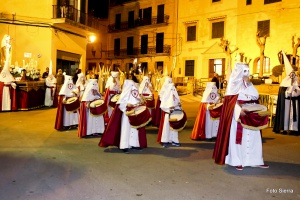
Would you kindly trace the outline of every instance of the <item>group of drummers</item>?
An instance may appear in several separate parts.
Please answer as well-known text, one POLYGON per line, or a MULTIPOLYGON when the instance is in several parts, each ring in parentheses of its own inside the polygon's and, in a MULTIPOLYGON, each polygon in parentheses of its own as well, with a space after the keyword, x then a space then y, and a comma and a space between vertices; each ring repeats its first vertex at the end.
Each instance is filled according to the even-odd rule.
POLYGON ((175 146, 180 146, 178 138, 178 131, 180 131, 185 127, 187 120, 186 113, 182 110, 179 96, 173 83, 169 76, 164 77, 164 82, 161 88, 157 99, 154 97, 152 84, 148 76, 143 76, 141 83, 137 83, 130 79, 126 79, 121 89, 118 71, 111 71, 105 87, 106 89, 104 97, 99 91, 98 80, 94 79, 85 80, 85 77, 78 74, 78 80, 81 84, 74 84, 71 76, 65 75, 64 83, 59 93, 55 127, 59 131, 72 129, 78 127, 78 135, 80 138, 84 137, 97 136, 102 135, 99 145, 101 147, 116 146, 127 154, 131 148, 140 150, 147 147, 146 130, 145 126, 150 125, 158 127, 158 131, 157 142, 166 148, 170 145, 175 146))

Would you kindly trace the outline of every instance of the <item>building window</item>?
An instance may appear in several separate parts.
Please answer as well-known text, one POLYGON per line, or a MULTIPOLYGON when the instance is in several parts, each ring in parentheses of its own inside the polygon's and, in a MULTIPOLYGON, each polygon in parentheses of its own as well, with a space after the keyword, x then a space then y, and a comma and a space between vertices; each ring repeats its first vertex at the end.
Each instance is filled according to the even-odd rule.
POLYGON ((133 55, 133 45, 134 37, 127 37, 127 55, 133 55))
POLYGON ((196 41, 196 25, 194 26, 188 26, 187 29, 187 41, 196 41))
POLYGON ((160 5, 158 5, 157 10, 157 24, 162 23, 164 23, 164 4, 160 5))
POLYGON ((269 4, 279 2, 281 2, 281 0, 264 0, 264 4, 269 4))
POLYGON ((141 54, 147 54, 148 50, 148 35, 142 35, 141 38, 141 54))
POLYGON ((147 7, 149 8, 141 9, 139 11, 139 16, 142 20, 142 24, 145 25, 150 25, 152 21, 152 7, 147 7))
POLYGON ((160 76, 163 72, 163 61, 159 61, 157 62, 156 63, 156 69, 160 76))
POLYGON ((194 76, 194 65, 195 61, 193 60, 186 60, 185 63, 185 76, 194 76))
POLYGON ((156 53, 163 53, 164 39, 164 33, 157 33, 156 36, 156 53))
POLYGON ((223 76, 225 71, 225 60, 224 58, 221 58, 217 59, 210 59, 209 62, 209 77, 213 77, 214 73, 216 73, 220 76, 223 76))
POLYGON ((129 11, 128 14, 128 28, 133 28, 134 26, 135 21, 134 18, 134 11, 129 11))
POLYGON ((252 4, 252 0, 246 0, 246 5, 251 5, 252 4))
POLYGON ((263 37, 266 36, 270 36, 270 20, 266 20, 262 21, 258 21, 257 26, 257 32, 259 32, 259 36, 263 37))
POLYGON ((116 38, 114 41, 114 55, 116 56, 120 56, 120 38, 116 38))
POLYGON ((222 0, 212 0, 212 3, 219 2, 222 0))
POLYGON ((224 37, 224 21, 219 21, 221 22, 216 22, 212 23, 212 39, 216 38, 220 38, 224 37))
POLYGON ((116 30, 120 30, 121 28, 121 14, 116 14, 115 19, 115 28, 116 30))
MULTIPOLYGON (((264 59, 263 68, 263 73, 271 73, 270 64, 270 59, 269 57, 265 57, 264 59)), ((260 63, 260 59, 258 56, 254 61, 253 70, 253 74, 259 74, 261 65, 260 63)))

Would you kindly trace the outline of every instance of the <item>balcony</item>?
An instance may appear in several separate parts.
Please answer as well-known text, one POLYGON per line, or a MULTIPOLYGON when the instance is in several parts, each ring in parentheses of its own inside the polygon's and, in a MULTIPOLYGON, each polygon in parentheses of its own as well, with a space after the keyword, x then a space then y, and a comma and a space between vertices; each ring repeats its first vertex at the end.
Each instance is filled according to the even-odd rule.
POLYGON ((161 19, 160 20, 157 16, 150 19, 136 19, 134 22, 130 23, 128 21, 122 22, 119 24, 112 24, 108 25, 108 31, 109 33, 113 33, 117 32, 124 31, 135 28, 139 27, 155 25, 167 25, 169 22, 169 15, 163 15, 165 16, 161 19))
POLYGON ((91 15, 89 15, 76 9, 72 6, 67 6, 65 9, 65 14, 63 14, 63 13, 60 6, 54 5, 53 6, 53 19, 57 19, 55 25, 60 28, 69 29, 73 30, 74 31, 83 31, 83 30, 87 31, 91 31, 92 29, 97 30, 99 30, 102 25, 103 27, 103 22, 99 19, 91 15))
MULTIPOLYGON (((131 52, 129 49, 111 50, 110 50, 105 53, 108 55, 106 55, 108 59, 121 59, 141 57, 145 57, 162 56, 170 56, 171 50, 171 45, 164 45, 161 53, 157 53, 156 50, 156 46, 150 47, 148 45, 148 47, 144 53, 141 48, 133 48, 131 52)), ((145 50, 144 48, 143 50, 145 50)))

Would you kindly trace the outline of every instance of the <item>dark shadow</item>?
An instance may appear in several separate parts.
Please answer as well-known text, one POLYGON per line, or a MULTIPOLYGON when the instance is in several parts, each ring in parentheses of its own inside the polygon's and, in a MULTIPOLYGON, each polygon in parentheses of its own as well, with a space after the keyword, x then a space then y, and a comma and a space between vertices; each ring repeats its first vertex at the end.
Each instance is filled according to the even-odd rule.
POLYGON ((300 169, 300 164, 287 163, 283 162, 271 162, 265 161, 264 163, 270 166, 268 169, 264 169, 255 167, 246 167, 241 171, 236 170, 235 167, 231 166, 225 166, 224 171, 228 173, 233 175, 244 176, 258 176, 269 177, 273 179, 280 178, 278 179, 283 179, 287 177, 294 179, 299 179, 300 177, 300 172, 299 167, 300 169))

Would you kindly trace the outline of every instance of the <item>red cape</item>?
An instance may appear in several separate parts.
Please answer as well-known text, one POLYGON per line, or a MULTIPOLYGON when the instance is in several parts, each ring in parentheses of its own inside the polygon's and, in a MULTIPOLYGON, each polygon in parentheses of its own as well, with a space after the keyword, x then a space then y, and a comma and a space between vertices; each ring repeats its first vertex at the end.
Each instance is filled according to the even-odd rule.
POLYGON ((64 95, 60 95, 59 97, 58 95, 58 104, 56 116, 55 127, 53 127, 57 130, 63 130, 63 118, 64 104, 62 103, 64 98, 64 95))
POLYGON ((228 153, 229 138, 232 119, 234 113, 234 109, 237 99, 238 95, 230 95, 224 97, 223 106, 221 113, 219 126, 215 145, 213 155, 213 159, 215 159, 215 163, 221 165, 225 164, 225 158, 228 153))
POLYGON ((194 140, 204 140, 206 138, 205 131, 206 115, 206 111, 207 103, 200 103, 199 108, 195 122, 192 132, 190 136, 191 139, 194 140))
POLYGON ((87 102, 83 101, 82 103, 81 101, 80 107, 80 111, 78 127, 78 137, 85 137, 87 132, 87 115, 86 108, 87 110, 86 106, 87 102))
POLYGON ((153 126, 159 127, 160 122, 162 113, 160 106, 161 102, 159 97, 158 96, 156 103, 155 111, 153 110, 155 109, 151 110, 155 112, 153 113, 152 118, 153 126))

